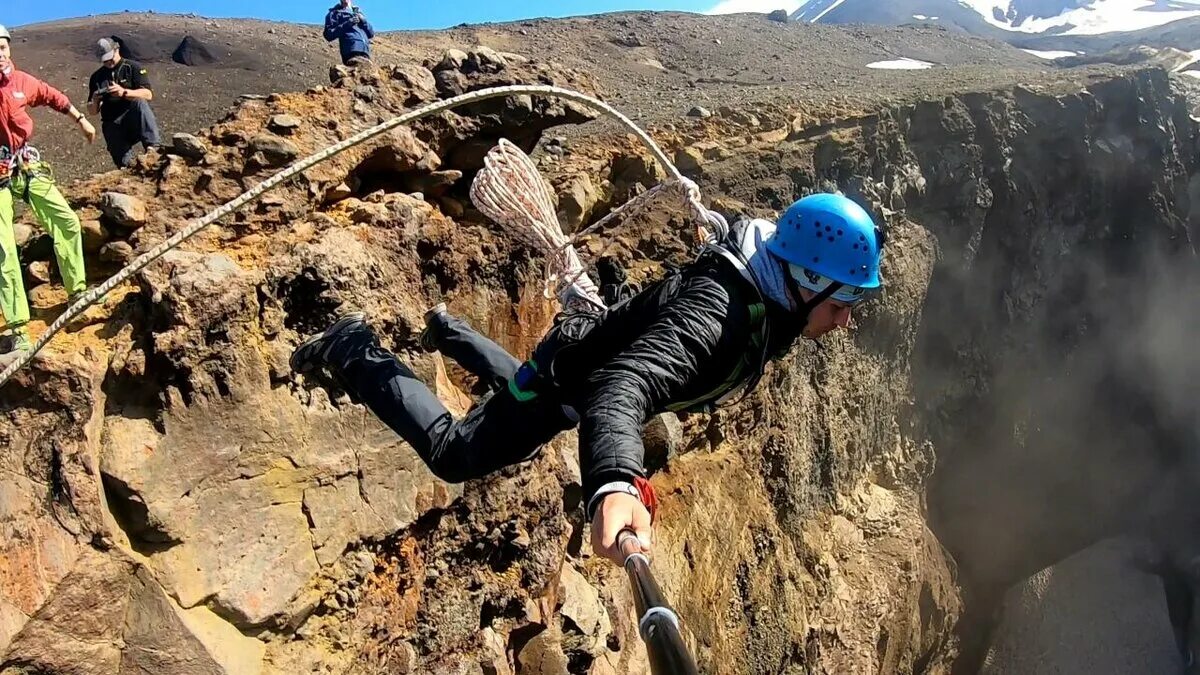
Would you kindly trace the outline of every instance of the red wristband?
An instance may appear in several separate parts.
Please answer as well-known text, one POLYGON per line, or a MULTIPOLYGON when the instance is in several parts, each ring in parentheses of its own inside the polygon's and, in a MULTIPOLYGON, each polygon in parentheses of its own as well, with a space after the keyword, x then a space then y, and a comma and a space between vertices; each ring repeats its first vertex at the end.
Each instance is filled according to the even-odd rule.
POLYGON ((658 504, 657 497, 652 485, 647 479, 640 477, 635 477, 634 484, 639 493, 641 502, 650 513, 652 524, 656 518, 658 504))

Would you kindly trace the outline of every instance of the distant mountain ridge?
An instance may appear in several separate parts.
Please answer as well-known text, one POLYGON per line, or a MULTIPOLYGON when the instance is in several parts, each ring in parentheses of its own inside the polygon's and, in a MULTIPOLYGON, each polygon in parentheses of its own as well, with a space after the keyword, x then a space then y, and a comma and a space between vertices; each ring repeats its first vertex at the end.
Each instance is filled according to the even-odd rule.
POLYGON ((1189 51, 1200 47, 1200 0, 886 0, 808 0, 791 15, 793 20, 812 23, 833 24, 859 23, 893 25, 928 23, 985 37, 1002 40, 1026 49, 1087 51, 1092 53, 1142 44, 1157 47, 1173 47, 1189 51))

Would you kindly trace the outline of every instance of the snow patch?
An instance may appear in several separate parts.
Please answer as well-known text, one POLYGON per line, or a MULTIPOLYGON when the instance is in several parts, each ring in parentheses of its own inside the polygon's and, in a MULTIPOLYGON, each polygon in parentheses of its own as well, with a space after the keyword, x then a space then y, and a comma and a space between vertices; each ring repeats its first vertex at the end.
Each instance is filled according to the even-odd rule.
POLYGON ((1172 68, 1171 72, 1180 72, 1191 73, 1194 71, 1184 70, 1196 64, 1199 59, 1200 61, 1200 50, 1193 50, 1188 52, 1189 58, 1188 60, 1173 68, 1172 68))
POLYGON ((868 68, 890 70, 913 70, 926 69, 930 68, 933 64, 927 62, 906 58, 900 59, 874 62, 866 65, 868 68))
POLYGON ((1022 49, 1022 51, 1041 58, 1050 60, 1078 55, 1078 53, 1073 51, 1051 50, 1046 51, 1040 50, 1022 49))
MULTIPOLYGON (((1181 74, 1189 76, 1200 80, 1200 71, 1192 70, 1188 70, 1181 73, 1181 74)), ((1192 119, 1197 119, 1196 117, 1192 119)))
POLYGON ((1171 5, 1174 9, 1167 11, 1147 11, 1157 6, 1155 0, 1094 0, 1089 6, 1071 9, 1052 17, 1023 20, 1019 25, 1013 25, 1008 18, 996 19, 996 9, 1003 16, 1007 15, 1010 3, 1006 0, 958 0, 959 4, 975 11, 988 23, 1004 30, 1027 33, 1041 33, 1070 26, 1062 35, 1091 35, 1104 33, 1133 31, 1162 25, 1173 21, 1200 16, 1200 0, 1176 0, 1171 5), (1185 5, 1196 9, 1182 9, 1185 5))
POLYGON ((835 9, 842 4, 846 0, 835 0, 831 5, 814 17, 811 21, 811 23, 817 23, 820 19, 831 11, 835 9))
POLYGON ((936 16, 927 16, 919 14, 913 14, 912 18, 920 21, 924 21, 928 20, 931 21, 935 21, 940 18, 936 16))

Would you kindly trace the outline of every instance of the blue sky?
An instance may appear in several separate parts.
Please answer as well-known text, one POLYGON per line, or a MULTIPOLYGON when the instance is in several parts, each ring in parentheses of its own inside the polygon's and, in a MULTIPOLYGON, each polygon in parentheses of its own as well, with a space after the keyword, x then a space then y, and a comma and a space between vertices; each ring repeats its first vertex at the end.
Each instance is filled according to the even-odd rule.
MULTIPOLYGON (((801 4, 800 0, 450 0, 363 0, 360 4, 377 29, 441 28, 463 23, 505 21, 544 16, 566 16, 635 9, 698 11, 768 11, 783 7, 793 8, 801 4)), ((193 13, 216 17, 250 17, 298 22, 320 23, 325 11, 336 0, 310 0, 302 2, 281 2, 277 0, 121 0, 117 2, 73 0, 6 0, 0 12, 0 23, 13 26, 70 17, 127 10, 143 11, 148 10, 172 13, 193 13)))

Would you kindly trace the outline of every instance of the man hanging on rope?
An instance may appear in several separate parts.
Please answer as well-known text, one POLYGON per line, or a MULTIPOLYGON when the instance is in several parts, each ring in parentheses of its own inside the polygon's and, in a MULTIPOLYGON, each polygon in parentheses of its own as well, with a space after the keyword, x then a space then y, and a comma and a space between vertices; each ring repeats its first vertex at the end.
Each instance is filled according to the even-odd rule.
POLYGON ((7 29, 0 25, 0 304, 9 333, 9 348, 1 351, 28 350, 31 346, 26 326, 29 319, 29 312, 13 230, 13 196, 26 202, 43 228, 51 233, 59 269, 69 297, 83 293, 86 283, 80 221, 56 186, 49 166, 34 147, 27 144, 35 128, 27 109, 39 106, 48 106, 73 118, 89 143, 94 141, 97 131, 81 112, 75 108, 64 94, 34 77, 17 69, 11 60, 11 38, 7 29))
POLYGON ((782 357, 798 337, 814 338, 849 324, 852 307, 880 285, 879 266, 883 237, 866 211, 849 199, 824 193, 798 200, 776 225, 762 219, 739 223, 726 240, 710 246, 692 263, 622 300, 602 312, 565 311, 524 364, 439 306, 427 313, 422 345, 452 358, 493 388, 494 394, 456 421, 424 383, 380 343, 361 313, 345 316, 298 347, 290 361, 297 374, 324 368, 415 449, 434 474, 451 483, 474 479, 531 458, 558 433, 579 425, 584 492, 595 551, 621 564, 616 537, 623 528, 635 530, 644 550, 649 550, 654 496, 644 474, 642 428, 649 417, 664 411, 705 411, 756 385, 768 360, 782 357))

